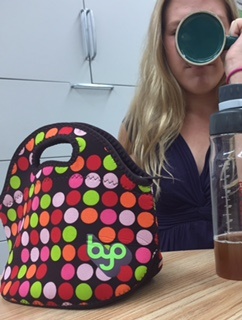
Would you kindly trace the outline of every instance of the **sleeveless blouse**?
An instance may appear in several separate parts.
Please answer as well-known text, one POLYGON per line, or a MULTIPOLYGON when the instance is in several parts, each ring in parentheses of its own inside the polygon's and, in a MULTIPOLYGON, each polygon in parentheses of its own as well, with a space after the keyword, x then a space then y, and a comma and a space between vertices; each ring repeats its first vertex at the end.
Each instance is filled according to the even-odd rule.
POLYGON ((188 145, 180 134, 172 145, 167 151, 166 155, 169 163, 169 172, 172 174, 173 178, 163 170, 162 174, 165 178, 161 178, 161 194, 156 204, 157 215, 162 251, 170 251, 213 248, 213 236, 212 215, 210 189, 209 162, 209 149, 206 155, 205 164, 202 173, 199 174, 195 160, 188 145))

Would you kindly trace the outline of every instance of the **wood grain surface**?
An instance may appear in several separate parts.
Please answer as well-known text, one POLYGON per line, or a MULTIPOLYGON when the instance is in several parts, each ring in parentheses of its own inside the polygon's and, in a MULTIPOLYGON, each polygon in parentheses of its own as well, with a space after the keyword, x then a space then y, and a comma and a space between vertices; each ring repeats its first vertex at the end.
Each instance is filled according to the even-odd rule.
POLYGON ((0 309, 1 319, 8 320, 12 319, 37 320, 55 320, 59 319, 72 320, 81 319, 94 320, 125 320, 142 319, 147 320, 151 319, 178 320, 205 320, 237 320, 242 319, 242 281, 233 281, 220 278, 215 273, 214 253, 213 250, 197 250, 195 251, 189 251, 171 252, 163 253, 164 261, 164 265, 162 270, 154 279, 125 299, 113 304, 99 309, 85 310, 74 310, 52 309, 17 305, 6 301, 0 298, 0 309))

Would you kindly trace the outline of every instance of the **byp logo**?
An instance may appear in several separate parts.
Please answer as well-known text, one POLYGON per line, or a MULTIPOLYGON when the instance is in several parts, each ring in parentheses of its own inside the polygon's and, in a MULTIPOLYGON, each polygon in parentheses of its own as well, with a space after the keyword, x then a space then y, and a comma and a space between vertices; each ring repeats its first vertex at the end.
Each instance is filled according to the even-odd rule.
POLYGON ((120 243, 114 243, 111 245, 105 245, 100 242, 94 235, 88 233, 87 238, 87 253, 90 258, 107 276, 112 277, 117 276, 120 271, 121 266, 129 264, 132 259, 132 255, 130 251, 124 244, 120 243))

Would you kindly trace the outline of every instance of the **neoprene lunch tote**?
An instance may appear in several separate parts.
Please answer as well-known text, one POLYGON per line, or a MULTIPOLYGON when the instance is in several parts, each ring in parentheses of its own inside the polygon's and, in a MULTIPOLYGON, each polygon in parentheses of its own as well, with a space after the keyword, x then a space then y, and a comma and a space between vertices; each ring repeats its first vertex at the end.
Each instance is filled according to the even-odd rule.
POLYGON ((99 128, 83 123, 54 123, 40 128, 28 136, 18 147, 11 160, 0 200, 0 218, 3 224, 9 248, 9 254, 1 281, 1 295, 6 301, 32 306, 76 309, 97 308, 116 301, 126 296, 155 276, 162 269, 162 256, 160 248, 154 202, 152 178, 139 168, 113 136, 99 128), (71 146, 71 156, 67 161, 52 159, 45 159, 41 156, 46 149, 63 143, 71 146))

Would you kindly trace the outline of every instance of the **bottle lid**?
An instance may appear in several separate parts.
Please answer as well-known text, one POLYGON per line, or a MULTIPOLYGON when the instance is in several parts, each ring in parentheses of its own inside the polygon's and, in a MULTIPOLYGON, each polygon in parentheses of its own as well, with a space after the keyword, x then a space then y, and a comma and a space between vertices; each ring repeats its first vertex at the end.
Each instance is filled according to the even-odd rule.
POLYGON ((219 88, 219 109, 220 111, 212 115, 210 119, 210 135, 224 134, 233 133, 242 133, 242 84, 233 84, 229 85, 225 85, 219 88))

